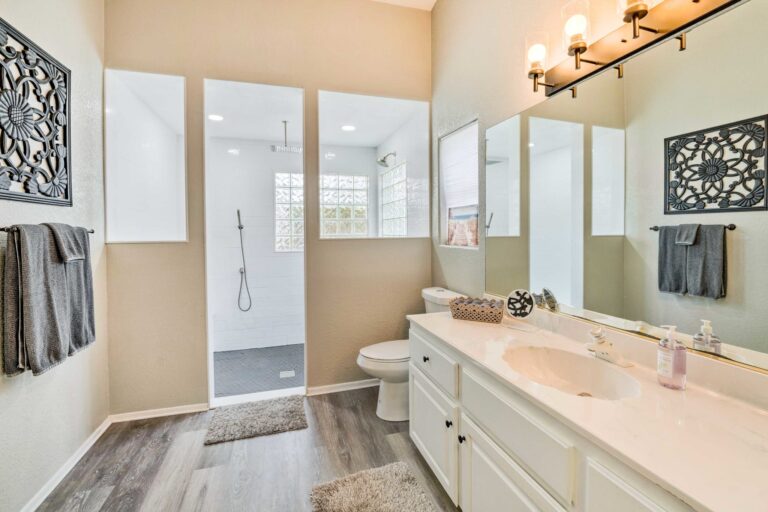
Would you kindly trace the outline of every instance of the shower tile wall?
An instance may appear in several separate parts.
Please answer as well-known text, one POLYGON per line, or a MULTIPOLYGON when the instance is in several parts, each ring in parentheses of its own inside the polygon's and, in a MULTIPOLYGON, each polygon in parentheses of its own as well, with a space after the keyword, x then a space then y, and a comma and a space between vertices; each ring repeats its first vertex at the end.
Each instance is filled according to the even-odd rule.
POLYGON ((275 142, 211 138, 206 149, 207 171, 206 187, 208 280, 214 352, 304 343, 304 302, 303 253, 274 252, 274 173, 279 172, 301 172, 302 158, 299 154, 271 153, 269 146, 275 142), (248 278, 254 304, 249 312, 241 312, 237 306, 241 260, 236 211, 241 209, 248 278))

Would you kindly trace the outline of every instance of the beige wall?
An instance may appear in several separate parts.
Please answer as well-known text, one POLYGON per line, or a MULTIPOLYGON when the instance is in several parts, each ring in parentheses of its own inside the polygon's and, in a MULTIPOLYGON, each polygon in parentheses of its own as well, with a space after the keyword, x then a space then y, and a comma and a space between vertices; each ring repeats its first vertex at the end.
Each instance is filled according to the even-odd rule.
POLYGON ((768 215, 765 211, 671 216, 663 216, 663 138, 757 116, 768 113, 768 97, 764 91, 768 72, 764 64, 764 48, 768 47, 768 33, 764 27, 768 14, 768 1, 753 1, 744 4, 696 29, 689 36, 688 50, 680 54, 672 42, 638 57, 626 66, 627 133, 627 230, 625 280, 627 316, 657 325, 672 323, 687 333, 697 332, 702 318, 712 320, 715 330, 726 342, 766 352, 768 348, 766 309, 768 302, 768 274, 765 270, 768 251, 768 215), (657 235, 647 229, 653 225, 688 223, 731 223, 738 225, 737 231, 727 233, 728 247, 728 295, 723 301, 658 293, 657 288, 657 235))
MULTIPOLYGON (((563 58, 560 11, 564 0, 438 0, 432 14, 433 152, 433 185, 437 183, 437 141, 439 137, 475 118, 479 118, 481 143, 480 148, 480 218, 485 219, 484 176, 484 134, 486 129, 545 99, 543 93, 533 94, 525 65, 525 32, 543 30, 549 32, 553 63, 563 58)), ((485 267, 486 239, 482 228, 479 250, 471 250, 441 247, 437 232, 438 190, 433 186, 432 196, 433 236, 433 255, 432 274, 434 283, 465 293, 480 294, 485 290, 485 267)), ((618 25, 615 0, 592 0, 592 31, 597 37, 618 25)), ((524 238, 527 234, 527 226, 524 222, 520 227, 524 238)), ((497 269, 499 262, 495 260, 489 263, 497 269)))
POLYGON ((319 241, 317 187, 318 164, 317 91, 321 89, 426 100, 430 100, 430 13, 362 0, 249 0, 216 0, 106 0, 106 62, 108 67, 183 75, 187 80, 189 244, 110 245, 110 313, 112 344, 110 353, 112 410, 116 412, 207 402, 205 311, 203 170, 203 78, 210 78, 302 87, 305 91, 305 171, 307 175, 307 243, 306 254, 308 386, 318 386, 366 378, 354 363, 358 349, 368 343, 406 337, 405 313, 422 311, 419 289, 430 284, 430 240, 385 240, 319 241))
MULTIPOLYGON (((102 77, 104 10, 102 0, 69 0, 65 2, 46 0, 0 0, 0 15, 6 20, 72 70, 72 150, 74 206, 69 208, 0 200, 0 224, 62 222, 94 228, 96 232, 90 240, 93 260, 97 339, 94 345, 41 376, 34 377, 28 372, 12 378, 0 377, 0 511, 17 511, 33 496, 104 420, 109 412, 108 348, 107 329, 106 256, 104 248, 102 157, 102 77)), ((1 245, 4 254, 5 239, 3 235, 1 245)))

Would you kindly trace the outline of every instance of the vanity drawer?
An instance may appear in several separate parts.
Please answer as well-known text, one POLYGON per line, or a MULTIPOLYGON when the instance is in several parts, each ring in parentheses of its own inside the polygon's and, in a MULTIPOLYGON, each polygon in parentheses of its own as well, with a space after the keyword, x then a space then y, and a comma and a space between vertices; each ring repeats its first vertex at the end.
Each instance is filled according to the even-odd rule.
POLYGON ((462 373, 461 384, 462 405, 488 434, 493 438, 540 482, 559 502, 567 507, 572 503, 576 455, 576 450, 572 443, 555 434, 539 421, 533 418, 520 407, 501 397, 502 393, 510 393, 494 388, 490 381, 464 369, 462 373))
POLYGON ((415 365, 419 369, 453 398, 457 398, 458 386, 458 363, 420 336, 412 331, 410 331, 410 352, 411 364, 415 365))

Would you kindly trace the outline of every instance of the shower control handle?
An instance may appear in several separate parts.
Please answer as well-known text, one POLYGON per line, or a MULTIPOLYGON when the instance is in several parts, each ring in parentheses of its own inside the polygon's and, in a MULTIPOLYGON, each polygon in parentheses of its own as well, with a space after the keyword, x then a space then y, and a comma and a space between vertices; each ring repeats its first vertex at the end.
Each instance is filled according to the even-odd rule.
POLYGON ((423 356, 423 362, 426 363, 431 359, 427 356, 423 356))

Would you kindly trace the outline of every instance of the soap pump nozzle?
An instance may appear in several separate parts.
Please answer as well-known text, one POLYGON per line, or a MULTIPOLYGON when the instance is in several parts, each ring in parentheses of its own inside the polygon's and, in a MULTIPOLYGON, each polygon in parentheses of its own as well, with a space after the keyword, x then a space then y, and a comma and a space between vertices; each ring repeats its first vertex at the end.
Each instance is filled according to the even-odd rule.
POLYGON ((660 326, 668 331, 665 336, 660 343, 665 346, 674 346, 676 339, 676 332, 677 326, 667 325, 660 326))

